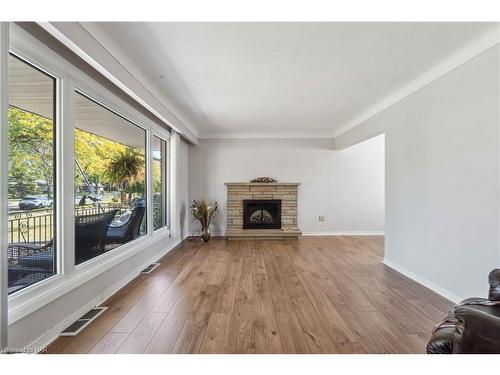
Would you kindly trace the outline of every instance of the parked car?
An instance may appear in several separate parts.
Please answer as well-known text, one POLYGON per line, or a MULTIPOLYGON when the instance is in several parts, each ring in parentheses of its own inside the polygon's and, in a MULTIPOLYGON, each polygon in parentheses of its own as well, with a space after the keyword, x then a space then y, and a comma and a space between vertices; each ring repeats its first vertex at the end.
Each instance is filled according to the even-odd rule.
POLYGON ((52 200, 46 197, 28 196, 26 196, 22 198, 22 199, 19 203, 19 209, 24 210, 40 208, 48 207, 52 206, 53 202, 52 200))

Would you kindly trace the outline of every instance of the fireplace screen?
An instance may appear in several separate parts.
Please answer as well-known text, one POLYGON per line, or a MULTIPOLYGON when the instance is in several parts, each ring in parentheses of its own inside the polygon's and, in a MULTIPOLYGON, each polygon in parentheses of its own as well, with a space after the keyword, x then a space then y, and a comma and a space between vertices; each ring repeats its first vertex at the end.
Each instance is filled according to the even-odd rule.
POLYGON ((243 229, 281 229, 281 200, 243 200, 243 229))

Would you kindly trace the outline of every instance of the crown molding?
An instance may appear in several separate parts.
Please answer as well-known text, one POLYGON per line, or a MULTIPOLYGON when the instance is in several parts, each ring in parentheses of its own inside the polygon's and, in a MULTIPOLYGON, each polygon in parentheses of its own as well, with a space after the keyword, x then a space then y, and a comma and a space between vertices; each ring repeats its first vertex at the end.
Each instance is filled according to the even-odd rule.
POLYGON ((458 51, 442 61, 429 70, 399 89, 384 98, 373 106, 367 109, 335 131, 332 136, 335 138, 343 134, 393 105, 417 91, 479 55, 499 43, 500 35, 499 23, 494 28, 484 33, 474 40, 467 44, 458 51))
POLYGON ((37 22, 41 27, 67 47, 123 91, 166 124, 189 141, 196 144, 198 140, 198 132, 195 126, 189 123, 184 119, 177 115, 154 95, 132 74, 78 22, 37 22))
POLYGON ((247 132, 229 131, 227 132, 207 132, 199 134, 199 139, 331 139, 333 142, 333 138, 331 132, 247 132))

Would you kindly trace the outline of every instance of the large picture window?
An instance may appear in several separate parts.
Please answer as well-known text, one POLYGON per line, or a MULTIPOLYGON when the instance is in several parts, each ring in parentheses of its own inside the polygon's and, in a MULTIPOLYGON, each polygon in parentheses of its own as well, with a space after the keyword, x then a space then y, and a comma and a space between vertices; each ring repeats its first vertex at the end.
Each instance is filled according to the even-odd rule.
POLYGON ((146 234, 146 153, 146 131, 87 97, 77 92, 75 96, 75 196, 75 263, 80 264, 146 234))
POLYGON ((56 79, 11 54, 10 59, 10 85, 8 146, 9 144, 8 181, 8 290, 9 294, 45 279, 57 273, 54 208, 56 203, 55 186, 55 127, 56 79))
POLYGON ((153 224, 154 230, 167 226, 166 186, 167 167, 166 169, 167 142, 157 136, 153 136, 152 149, 152 156, 153 160, 152 164, 153 182, 153 224))
POLYGON ((33 45, 13 33, 10 38, 9 73, 9 97, 7 138, 8 150, 8 174, 2 177, 7 188, 7 203, 8 209, 6 238, 1 238, 7 245, 9 309, 13 309, 20 318, 31 312, 32 303, 49 302, 92 275, 102 273, 138 252, 148 248, 156 239, 164 238, 168 231, 159 230, 168 227, 168 194, 170 181, 168 170, 169 133, 163 127, 128 102, 115 95, 99 82, 59 58, 47 58, 55 55, 32 39, 33 45))

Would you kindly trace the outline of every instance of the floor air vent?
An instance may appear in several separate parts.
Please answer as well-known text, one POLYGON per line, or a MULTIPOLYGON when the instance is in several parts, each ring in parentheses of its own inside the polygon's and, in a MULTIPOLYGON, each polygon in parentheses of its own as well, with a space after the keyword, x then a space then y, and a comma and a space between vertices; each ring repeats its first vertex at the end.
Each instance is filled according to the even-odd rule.
POLYGON ((78 334, 107 309, 107 307, 95 307, 90 310, 60 333, 60 336, 75 336, 78 334))
POLYGON ((140 274, 149 274, 161 264, 159 263, 153 263, 145 268, 145 269, 140 272, 140 274))

